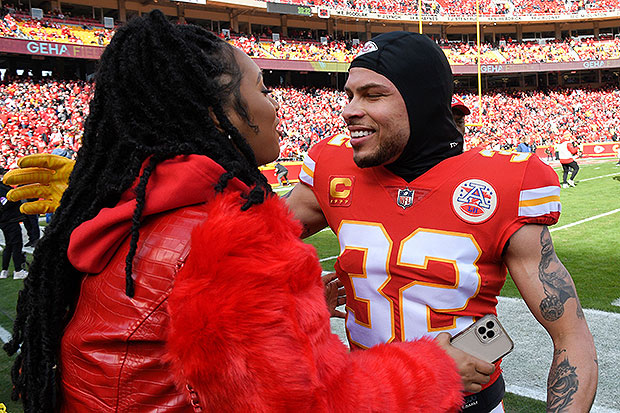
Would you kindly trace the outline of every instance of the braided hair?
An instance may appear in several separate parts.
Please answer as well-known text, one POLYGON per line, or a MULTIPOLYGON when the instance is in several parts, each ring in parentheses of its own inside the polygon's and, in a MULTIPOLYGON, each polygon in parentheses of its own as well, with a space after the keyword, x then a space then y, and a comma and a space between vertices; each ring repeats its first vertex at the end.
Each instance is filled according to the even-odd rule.
POLYGON ((234 48, 215 35, 197 26, 172 25, 161 12, 156 10, 142 17, 135 18, 118 31, 102 56, 96 78, 96 90, 90 105, 90 114, 86 121, 82 147, 59 207, 35 251, 28 278, 19 294, 12 339, 3 347, 11 356, 21 349, 15 360, 11 373, 14 386, 12 400, 22 398, 25 412, 53 411, 57 403, 57 364, 63 328, 69 320, 79 294, 81 275, 70 263, 66 255, 71 233, 80 224, 95 217, 102 208, 114 206, 139 177, 136 189, 136 206, 132 221, 130 248, 126 262, 126 294, 133 297, 132 263, 138 243, 140 223, 148 180, 158 163, 178 155, 199 154, 209 156, 226 170, 215 186, 215 191, 223 191, 234 176, 252 188, 244 197, 243 211, 260 202, 272 193, 270 187, 260 171, 251 148, 225 114, 231 107, 252 127, 239 89, 241 73, 234 57, 234 48))

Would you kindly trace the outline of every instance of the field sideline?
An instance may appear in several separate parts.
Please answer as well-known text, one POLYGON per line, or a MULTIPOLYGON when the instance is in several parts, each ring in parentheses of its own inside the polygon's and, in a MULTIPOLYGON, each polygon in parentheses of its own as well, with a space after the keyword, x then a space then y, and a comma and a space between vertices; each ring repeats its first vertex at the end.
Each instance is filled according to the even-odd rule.
MULTIPOLYGON (((613 179, 620 177, 620 169, 613 166, 617 160, 596 160, 581 165, 576 188, 563 189, 561 194, 563 209, 560 221, 551 231, 558 255, 572 274, 599 351, 600 375, 599 391, 592 411, 600 413, 620 413, 620 401, 615 394, 617 384, 620 380, 620 355, 613 340, 620 328, 620 308, 612 303, 620 300, 620 290, 618 286, 620 253, 617 247, 618 239, 617 230, 620 226, 620 180, 613 179)), ((509 394, 506 399, 506 410, 511 413, 524 412, 544 412, 544 406, 541 401, 545 396, 545 381, 551 354, 551 340, 525 307, 510 278, 504 287, 498 308, 499 315, 516 344, 515 351, 505 359, 504 367, 509 394)), ((15 313, 15 302, 21 282, 8 279, 0 281, 0 337, 3 342, 8 339, 15 313)), ((325 271, 331 271, 339 249, 337 240, 330 230, 325 230, 308 239, 316 248, 325 271)), ((11 361, 4 352, 0 352, 0 403, 6 403, 9 413, 22 411, 19 404, 9 401, 10 382, 8 377, 11 361)), ((344 328, 341 320, 332 319, 332 329, 344 339, 344 328)), ((0 234, 0 246, 4 242, 0 234)))

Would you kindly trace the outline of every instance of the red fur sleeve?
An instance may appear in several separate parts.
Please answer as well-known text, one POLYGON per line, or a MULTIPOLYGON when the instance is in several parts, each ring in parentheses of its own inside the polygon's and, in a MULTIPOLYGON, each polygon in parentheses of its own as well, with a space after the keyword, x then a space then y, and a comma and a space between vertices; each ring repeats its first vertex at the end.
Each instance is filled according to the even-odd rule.
POLYGON ((457 411, 461 402, 461 382, 453 361, 432 341, 379 345, 368 350, 351 353, 330 330, 329 316, 320 279, 320 268, 313 248, 299 240, 300 226, 292 222, 288 212, 279 200, 271 199, 242 213, 237 194, 228 194, 211 203, 208 220, 194 231, 191 251, 183 268, 178 274, 168 304, 171 323, 168 340, 168 359, 180 385, 191 384, 197 392, 202 408, 206 411, 231 412, 278 412, 291 411, 324 412, 434 412, 457 411))

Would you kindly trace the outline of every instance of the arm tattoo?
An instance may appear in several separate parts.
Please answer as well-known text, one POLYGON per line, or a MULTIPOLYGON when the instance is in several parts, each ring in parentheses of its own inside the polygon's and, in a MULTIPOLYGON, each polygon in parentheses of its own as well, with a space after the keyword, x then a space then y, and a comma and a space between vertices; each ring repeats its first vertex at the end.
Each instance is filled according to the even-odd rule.
POLYGON ((579 381, 576 372, 576 367, 570 365, 568 357, 564 356, 560 361, 561 354, 566 352, 564 349, 554 351, 554 358, 549 375, 548 384, 548 389, 547 412, 555 413, 563 411, 563 409, 570 405, 573 400, 573 395, 578 391, 579 381))
POLYGON ((555 254, 549 231, 545 226, 541 233, 540 239, 541 245, 541 259, 539 265, 539 278, 542 283, 546 297, 541 302, 539 306, 542 316, 549 321, 556 321, 564 314, 564 303, 570 298, 575 298, 577 301, 577 317, 583 320, 584 316, 576 292, 570 280, 570 276, 567 271, 560 262, 555 254))

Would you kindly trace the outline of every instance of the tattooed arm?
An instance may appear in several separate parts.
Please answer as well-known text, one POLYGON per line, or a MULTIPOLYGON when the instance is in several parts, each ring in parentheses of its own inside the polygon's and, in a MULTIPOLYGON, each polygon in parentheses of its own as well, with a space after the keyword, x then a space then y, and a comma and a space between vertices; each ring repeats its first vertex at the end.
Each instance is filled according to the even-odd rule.
POLYGON ((571 276, 555 254, 550 234, 546 226, 529 224, 521 228, 511 237, 504 256, 504 260, 514 281, 530 310, 551 336, 554 346, 554 354, 547 384, 547 412, 588 412, 596 392, 598 377, 598 369, 593 339, 586 322, 571 276))
POLYGON ((327 226, 327 222, 318 202, 311 188, 301 183, 295 186, 287 195, 287 204, 296 217, 303 225, 303 229, 302 238, 307 237, 319 231, 327 226))

